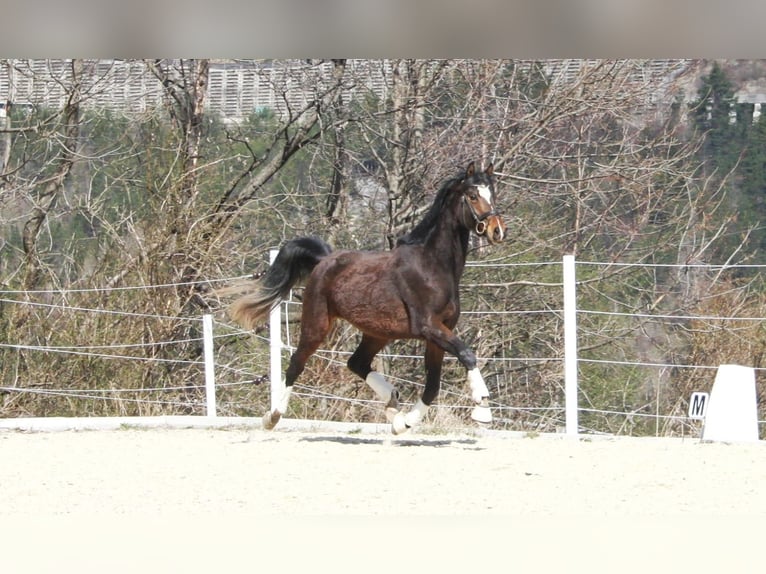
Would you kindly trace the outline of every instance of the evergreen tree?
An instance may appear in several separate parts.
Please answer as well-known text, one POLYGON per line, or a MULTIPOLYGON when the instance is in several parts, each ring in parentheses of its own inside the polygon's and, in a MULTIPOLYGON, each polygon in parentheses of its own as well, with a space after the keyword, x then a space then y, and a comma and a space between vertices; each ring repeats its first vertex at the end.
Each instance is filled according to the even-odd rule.
POLYGON ((754 120, 751 120, 751 127, 748 131, 741 162, 737 171, 740 176, 740 200, 739 209, 741 225, 752 230, 753 243, 761 252, 766 246, 766 118, 760 116, 754 120))
POLYGON ((705 142, 702 151, 705 162, 711 169, 719 170, 723 175, 729 172, 736 163, 738 154, 733 152, 731 144, 735 141, 737 134, 736 124, 731 115, 735 113, 735 91, 733 85, 718 62, 715 62, 709 75, 703 78, 702 84, 698 91, 697 101, 693 105, 693 115, 695 127, 705 134, 705 142))
POLYGON ((728 212, 720 214, 732 221, 728 238, 721 247, 724 258, 739 247, 746 234, 750 232, 745 251, 753 252, 766 245, 766 233, 761 230, 762 222, 766 221, 766 202, 763 197, 766 187, 766 121, 754 121, 754 105, 747 103, 737 104, 734 86, 719 63, 715 61, 709 75, 703 78, 697 101, 693 103, 692 114, 695 127, 704 134, 704 143, 700 151, 702 161, 710 174, 720 181, 725 181, 725 188, 728 198, 728 212))

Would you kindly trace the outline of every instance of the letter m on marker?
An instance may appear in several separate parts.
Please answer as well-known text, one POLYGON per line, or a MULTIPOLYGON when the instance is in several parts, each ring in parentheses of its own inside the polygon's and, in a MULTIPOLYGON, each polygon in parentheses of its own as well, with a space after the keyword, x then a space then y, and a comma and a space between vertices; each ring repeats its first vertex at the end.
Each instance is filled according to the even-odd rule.
POLYGON ((704 419, 709 397, 708 393, 702 392, 693 392, 690 399, 688 416, 692 419, 704 419))

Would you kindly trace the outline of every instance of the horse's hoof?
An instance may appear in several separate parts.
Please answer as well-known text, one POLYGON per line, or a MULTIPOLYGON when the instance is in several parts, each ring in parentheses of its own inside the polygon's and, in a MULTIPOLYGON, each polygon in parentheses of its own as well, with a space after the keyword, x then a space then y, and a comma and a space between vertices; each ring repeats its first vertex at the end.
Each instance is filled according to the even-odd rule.
POLYGON ((277 411, 272 412, 270 411, 263 416, 262 425, 265 430, 271 430, 274 428, 281 418, 281 413, 277 411))
POLYGON ((401 413, 400 412, 397 408, 390 407, 385 408, 385 413, 386 419, 389 423, 393 424, 395 420, 397 415, 401 413))
POLYGON ((392 422, 392 431, 394 435, 398 435, 408 431, 410 427, 407 425, 405 417, 401 412, 397 412, 392 422))
POLYGON ((472 409, 471 417, 474 421, 485 424, 491 423, 492 419, 492 414, 490 408, 487 406, 477 406, 472 409))

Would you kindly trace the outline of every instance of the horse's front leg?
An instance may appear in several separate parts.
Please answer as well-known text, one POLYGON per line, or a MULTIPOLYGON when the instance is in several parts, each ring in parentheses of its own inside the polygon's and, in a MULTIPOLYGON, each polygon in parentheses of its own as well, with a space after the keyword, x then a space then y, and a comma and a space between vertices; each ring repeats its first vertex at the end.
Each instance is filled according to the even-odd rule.
POLYGON ((489 405, 489 391, 477 366, 468 371, 468 378, 472 399, 478 405, 473 408, 471 414, 471 418, 476 421, 482 423, 490 423, 492 420, 492 414, 489 405))
POLYGON ((476 404, 471 413, 471 419, 481 423, 491 423, 492 415, 489 405, 489 392, 477 364, 477 358, 471 349, 460 339, 446 326, 441 326, 440 328, 428 329, 429 344, 432 342, 443 350, 453 354, 466 369, 472 399, 476 404))
POLYGON ((444 350, 432 342, 427 342, 425 350, 425 362, 426 380, 424 389, 420 399, 416 403, 410 411, 405 414, 399 413, 392 422, 392 431, 396 434, 400 434, 420 424, 420 423, 425 416, 430 406, 438 395, 440 387, 440 382, 444 350))
POLYGON ((476 405, 472 410, 471 417, 474 421, 481 423, 490 423, 492 420, 492 415, 489 403, 489 390, 485 382, 477 365, 477 360, 475 354, 465 345, 461 343, 462 347, 460 347, 456 355, 461 363, 466 368, 468 381, 471 392, 471 397, 476 405))
POLYGON ((399 435, 419 425, 428 410, 429 407, 423 403, 422 399, 419 399, 410 411, 405 414, 400 411, 396 413, 391 421, 393 434, 399 435))

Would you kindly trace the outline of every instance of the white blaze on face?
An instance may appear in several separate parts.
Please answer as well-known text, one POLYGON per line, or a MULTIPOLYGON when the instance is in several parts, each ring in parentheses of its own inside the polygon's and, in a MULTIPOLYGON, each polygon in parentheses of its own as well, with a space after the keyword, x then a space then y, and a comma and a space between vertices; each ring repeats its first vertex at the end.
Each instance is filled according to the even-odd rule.
POLYGON ((476 187, 479 194, 488 204, 488 205, 492 206, 492 195, 490 187, 485 185, 478 185, 476 187))

